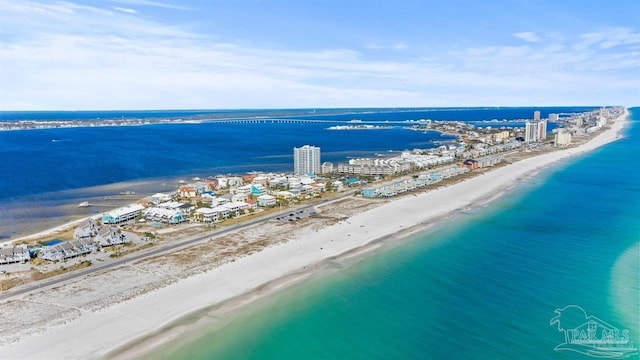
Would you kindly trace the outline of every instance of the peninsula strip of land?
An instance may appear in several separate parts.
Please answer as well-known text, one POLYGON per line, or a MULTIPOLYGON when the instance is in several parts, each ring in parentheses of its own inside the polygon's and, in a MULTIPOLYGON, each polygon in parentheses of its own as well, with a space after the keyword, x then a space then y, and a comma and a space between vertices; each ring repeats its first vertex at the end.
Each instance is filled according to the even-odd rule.
POLYGON ((602 146, 620 137, 627 114, 626 110, 613 124, 582 145, 526 158, 457 183, 408 196, 385 200, 348 197, 317 206, 318 216, 294 223, 267 221, 243 228, 164 255, 127 262, 113 269, 97 272, 44 289, 17 296, 0 303, 0 355, 3 359, 26 358, 83 358, 108 357, 134 358, 189 329, 182 327, 169 327, 169 331, 156 333, 185 316, 217 304, 225 304, 216 310, 221 313, 290 283, 321 267, 324 261, 351 256, 379 243, 408 236, 454 214, 459 210, 489 201, 510 188, 518 181, 554 163, 602 146))

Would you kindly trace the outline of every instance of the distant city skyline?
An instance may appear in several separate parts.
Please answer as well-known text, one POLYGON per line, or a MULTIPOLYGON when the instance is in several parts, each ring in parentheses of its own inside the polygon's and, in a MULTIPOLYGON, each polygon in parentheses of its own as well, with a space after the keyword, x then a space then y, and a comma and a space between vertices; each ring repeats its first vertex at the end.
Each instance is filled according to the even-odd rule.
POLYGON ((467 0, 343 1, 302 2, 289 0, 260 1, 90 0, 52 1, 26 0, 0 0, 0 110, 89 110, 386 107, 638 105, 640 91, 640 2, 634 0, 577 2, 544 0, 532 2, 497 0, 482 4, 467 0))

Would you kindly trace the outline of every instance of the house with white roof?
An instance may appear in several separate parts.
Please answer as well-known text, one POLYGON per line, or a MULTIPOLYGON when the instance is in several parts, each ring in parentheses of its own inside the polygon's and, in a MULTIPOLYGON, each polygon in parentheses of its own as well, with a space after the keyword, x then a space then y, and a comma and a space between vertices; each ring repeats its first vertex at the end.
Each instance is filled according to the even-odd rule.
POLYGON ((175 201, 169 201, 167 202, 159 203, 157 207, 162 208, 168 209, 175 210, 179 208, 183 205, 183 203, 175 201))
POLYGON ((178 224, 184 222, 186 220, 181 211, 176 209, 165 208, 157 207, 152 208, 145 209, 144 215, 147 220, 169 224, 178 224))
POLYGON ((300 189, 303 193, 310 194, 312 194, 313 193, 315 188, 313 186, 309 185, 303 185, 300 189))
POLYGON ((245 210, 247 210, 251 207, 248 203, 242 202, 233 202, 222 205, 221 206, 221 207, 228 210, 230 215, 232 215, 235 217, 239 216, 245 213, 245 210))
POLYGON ((300 183, 304 185, 309 185, 314 183, 316 181, 310 177, 306 176, 304 176, 300 178, 300 183))
POLYGON ((266 194, 267 190, 265 186, 261 184, 253 184, 255 185, 251 185, 251 194, 256 196, 260 196, 261 195, 266 194))
POLYGON ((120 230, 114 227, 108 226, 103 226, 98 232, 96 236, 96 240, 102 247, 106 247, 123 244, 127 242, 126 237, 120 230))
POLYGON ((264 186, 265 185, 269 182, 269 178, 266 176, 256 176, 252 181, 253 184, 260 184, 264 186))
POLYGON ((89 238, 96 235, 98 230, 97 224, 92 219, 88 219, 83 222, 75 229, 74 234, 74 239, 84 239, 89 238))
POLYGON ((262 207, 275 206, 276 204, 276 197, 271 195, 265 194, 257 197, 257 205, 262 207))
POLYGON ((210 208, 202 207, 204 208, 199 208, 194 211, 193 217, 196 221, 206 223, 212 223, 221 221, 220 211, 219 211, 214 208, 210 208))
POLYGON ((80 239, 67 242, 64 242, 50 246, 44 246, 41 252, 43 260, 54 261, 63 261, 70 258, 76 257, 94 252, 96 248, 95 244, 88 240, 80 239))
POLYGON ((23 244, 19 245, 4 247, 0 247, 0 264, 6 264, 22 262, 26 262, 30 260, 30 253, 27 246, 23 244))
POLYGON ((106 213, 102 217, 102 222, 105 224, 119 224, 128 221, 133 220, 139 216, 144 207, 139 204, 133 204, 123 207, 119 208, 106 213))
POLYGON ((245 202, 248 200, 248 196, 246 193, 238 192, 240 193, 233 194, 231 198, 231 202, 245 202))
POLYGON ((277 199, 290 200, 295 196, 290 192, 288 191, 280 191, 275 194, 277 199))
POLYGON ((150 197, 150 201, 154 204, 156 205, 162 203, 162 202, 166 202, 171 200, 171 195, 162 193, 156 193, 150 197))
POLYGON ((252 185, 250 184, 248 185, 244 185, 239 187, 233 188, 232 188, 230 192, 233 194, 249 194, 251 193, 252 185))

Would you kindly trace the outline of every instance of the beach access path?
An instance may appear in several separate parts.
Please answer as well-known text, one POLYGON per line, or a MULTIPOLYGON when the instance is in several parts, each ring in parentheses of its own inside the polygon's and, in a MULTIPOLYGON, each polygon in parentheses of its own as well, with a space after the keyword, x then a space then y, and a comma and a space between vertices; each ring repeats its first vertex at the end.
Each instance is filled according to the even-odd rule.
MULTIPOLYGON (((167 333, 155 334, 161 329, 190 314, 217 304, 226 304, 230 307, 266 294, 270 291, 303 278, 325 261, 360 250, 369 244, 410 235, 443 219, 452 216, 456 211, 489 201, 515 185, 519 180, 530 176, 554 163, 595 149, 619 138, 628 114, 625 110, 624 115, 614 121, 612 125, 585 144, 528 158, 452 185, 412 196, 405 196, 355 214, 334 224, 318 229, 308 229, 289 240, 216 267, 209 271, 174 280, 168 285, 96 310, 79 310, 71 320, 51 326, 46 326, 37 333, 22 337, 18 341, 0 345, 0 359, 42 358, 79 359, 110 357, 133 358, 152 349, 164 340, 178 335, 183 329, 167 333), (115 351, 133 342, 139 344, 122 352, 115 351)), ((83 296, 81 287, 77 296, 83 296)))

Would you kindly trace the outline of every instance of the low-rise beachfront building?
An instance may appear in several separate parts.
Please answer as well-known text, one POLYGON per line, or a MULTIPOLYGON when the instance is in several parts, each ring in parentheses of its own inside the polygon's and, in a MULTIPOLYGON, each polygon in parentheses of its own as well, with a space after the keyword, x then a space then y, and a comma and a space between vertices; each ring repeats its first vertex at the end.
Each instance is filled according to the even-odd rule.
POLYGON ((314 186, 308 185, 304 185, 300 187, 301 192, 305 194, 309 195, 314 193, 316 188, 314 186))
POLYGON ((202 194, 203 192, 211 190, 209 185, 207 182, 203 181, 197 181, 197 182, 189 184, 188 185, 194 188, 196 193, 196 195, 202 194))
POLYGON ((288 201, 292 199, 294 197, 292 193, 288 191, 278 191, 280 192, 276 192, 275 195, 278 200, 284 200, 288 201))
POLYGON ((261 184, 254 184, 252 185, 251 186, 251 194, 255 196, 259 196, 267 193, 267 190, 265 186, 261 184))
POLYGON ((273 190, 274 189, 286 189, 288 186, 288 181, 287 177, 281 176, 269 180, 268 183, 269 187, 273 190))
POLYGON ((411 178, 403 179, 376 187, 370 187, 363 189, 362 194, 365 197, 390 197, 431 184, 456 176, 469 171, 469 169, 464 167, 459 167, 457 164, 449 167, 429 172, 430 173, 421 174, 416 178, 411 178))
POLYGON ((232 202, 222 205, 221 206, 221 207, 227 210, 229 215, 232 216, 236 217, 246 213, 244 212, 250 208, 250 204, 243 202, 232 202))
POLYGON ((215 202, 212 202, 212 207, 220 206, 225 204, 228 203, 232 202, 231 199, 231 194, 226 194, 225 196, 229 195, 229 198, 223 197, 217 198, 215 202))
POLYGON ((189 203, 184 203, 186 204, 182 204, 177 210, 181 211, 184 217, 187 217, 192 214, 192 213, 195 209, 195 207, 194 205, 189 203))
POLYGON ((296 199, 300 198, 301 194, 300 186, 295 188, 291 188, 287 191, 292 194, 293 198, 296 199))
POLYGON ((174 210, 179 209, 184 203, 176 201, 166 201, 168 202, 164 202, 157 205, 158 208, 162 208, 174 210))
POLYGON ((98 227, 94 220, 88 219, 80 224, 74 231, 74 239, 85 239, 90 238, 96 235, 98 231, 98 227))
POLYGON ((441 149, 439 155, 433 154, 428 154, 424 155, 420 154, 413 154, 409 152, 402 152, 401 158, 412 166, 417 169, 426 169, 434 166, 446 164, 453 162, 455 158, 454 153, 449 151, 445 149, 441 149))
POLYGON ((16 245, 14 246, 0 247, 0 265, 5 264, 17 263, 22 262, 26 262, 30 260, 31 256, 27 245, 16 245))
POLYGON ((502 131, 492 134, 491 136, 492 140, 496 142, 502 142, 510 137, 510 135, 509 131, 504 130, 506 131, 502 131))
POLYGON ((321 170, 322 174, 331 174, 335 171, 334 168, 334 164, 331 162, 324 162, 321 167, 321 170))
POLYGON ((217 190, 219 187, 219 180, 215 178, 209 178, 205 180, 205 182, 210 190, 217 190))
POLYGON ((98 232, 95 239, 98 244, 102 247, 106 247, 123 244, 127 242, 126 236, 118 229, 114 227, 108 226, 103 226, 98 232))
POLYGON ((211 191, 207 191, 207 192, 202 193, 201 198, 204 200, 210 201, 210 199, 214 199, 217 197, 216 193, 215 193, 211 191))
POLYGON ((221 221, 223 219, 219 210, 215 208, 199 208, 194 211, 193 216, 193 220, 204 223, 213 223, 221 221))
POLYGON ((478 168, 483 168, 493 166, 499 163, 503 160, 502 156, 486 156, 477 159, 478 168))
POLYGON ((407 172, 411 170, 411 165, 407 162, 400 159, 393 158, 389 159, 380 159, 363 158, 359 159, 350 159, 348 164, 338 164, 336 173, 351 175, 378 176, 383 176, 394 175, 407 172))
MULTIPOLYGON (((476 146, 475 148, 462 151, 457 153, 456 157, 464 159, 472 158, 476 158, 487 155, 496 154, 503 152, 513 150, 522 147, 522 142, 512 139, 512 140, 504 142, 503 143, 490 146, 486 146, 485 144, 478 144, 483 146, 481 147, 476 146)), ((522 138, 523 142, 526 139, 522 138)))
POLYGON ((153 195, 150 198, 151 203, 157 205, 161 203, 170 201, 171 199, 171 195, 162 193, 157 193, 153 195))
POLYGON ((269 181, 269 177, 267 176, 257 176, 252 180, 252 184, 258 184, 264 186, 266 186, 267 185, 269 181))
POLYGON ((246 202, 248 199, 248 194, 244 193, 236 193, 231 196, 231 202, 246 202))
POLYGON ((44 246, 41 251, 42 259, 50 261, 63 261, 67 259, 85 255, 96 251, 96 245, 91 241, 82 239, 59 243, 51 246, 44 246))
POLYGON ((565 129, 560 129, 555 135, 555 137, 554 142, 556 147, 563 146, 567 146, 571 144, 572 140, 572 135, 565 129))
POLYGON ((196 196, 197 194, 196 190, 194 186, 187 185, 183 185, 178 188, 178 193, 180 197, 185 198, 192 198, 196 196))
POLYGON ((137 204, 132 204, 127 206, 113 210, 104 214, 102 217, 102 222, 105 224, 120 224, 132 220, 136 219, 141 213, 144 208, 144 206, 137 204))
POLYGON ((218 220, 216 221, 222 221, 230 216, 230 212, 229 209, 221 205, 213 208, 211 209, 218 213, 217 218, 218 216, 218 220))
POLYGON ((248 184, 249 185, 244 185, 236 187, 232 187, 230 190, 230 194, 250 194, 252 185, 248 184))
POLYGON ((157 207, 149 208, 144 211, 144 216, 146 220, 163 223, 175 225, 187 221, 183 214, 180 210, 157 207))
POLYGON ((331 183, 331 185, 332 189, 337 192, 341 192, 345 190, 344 185, 345 184, 341 181, 338 180, 331 183))
POLYGON ((262 207, 275 206, 276 204, 276 197, 271 195, 263 194, 265 195, 261 195, 256 198, 257 202, 257 205, 262 207))

